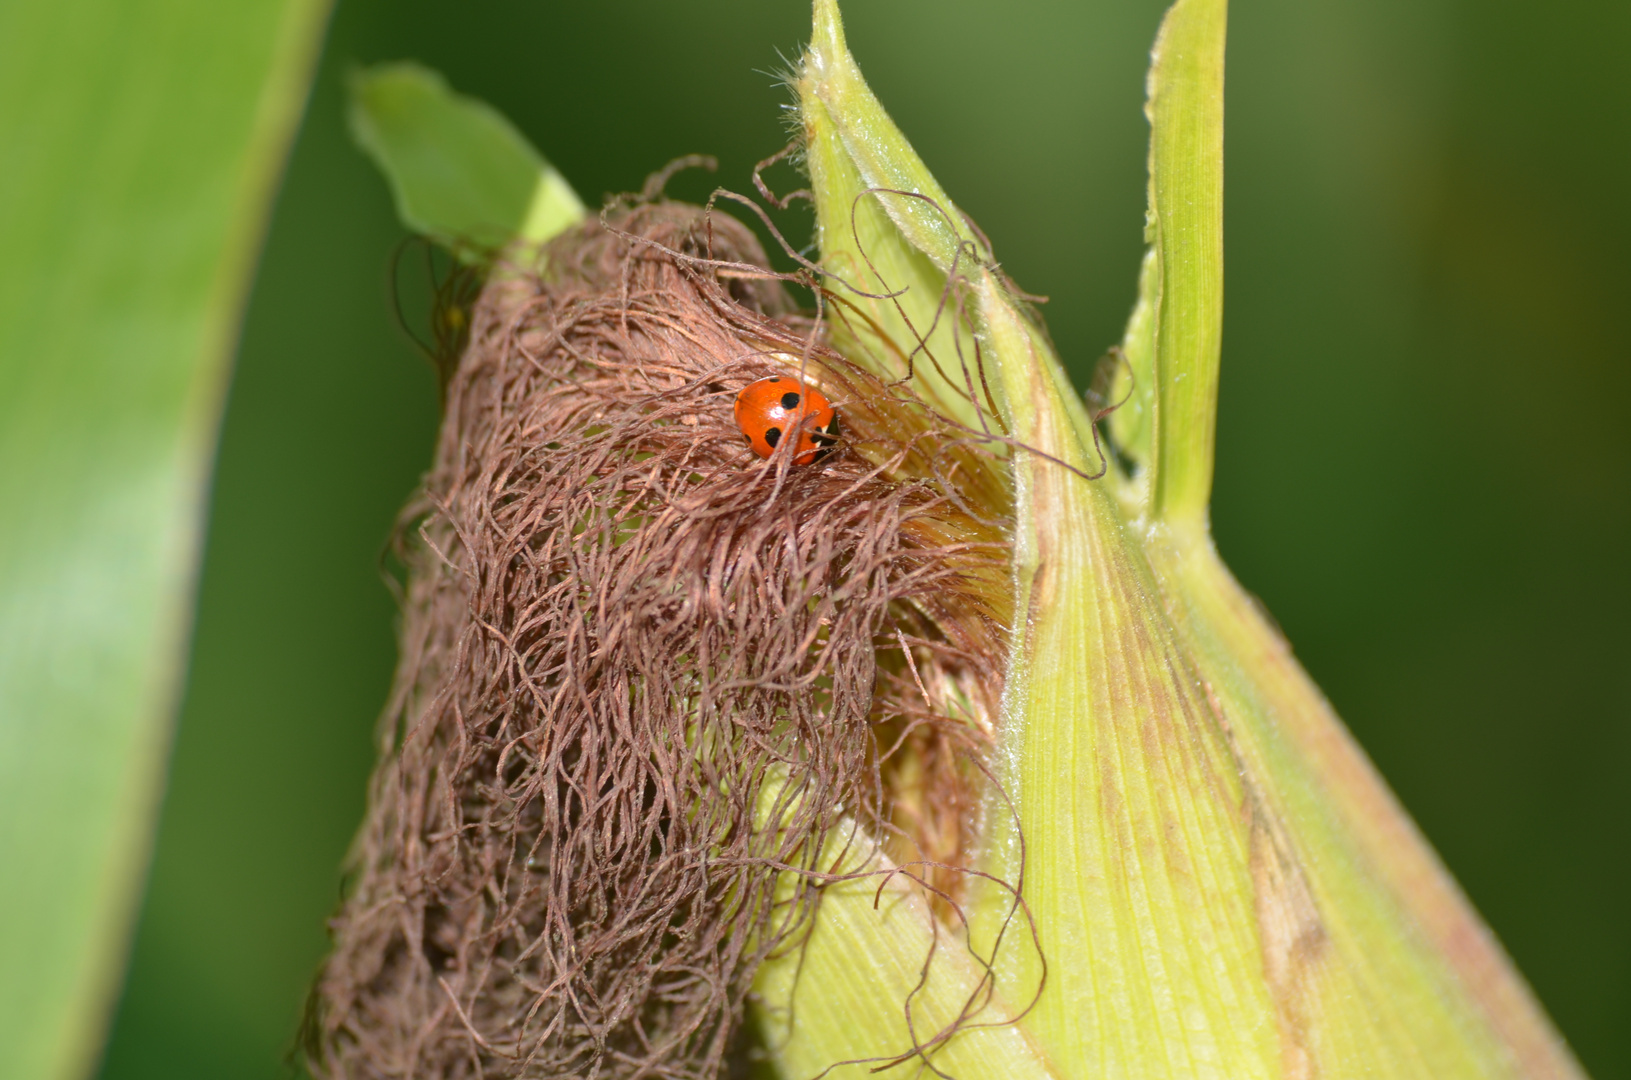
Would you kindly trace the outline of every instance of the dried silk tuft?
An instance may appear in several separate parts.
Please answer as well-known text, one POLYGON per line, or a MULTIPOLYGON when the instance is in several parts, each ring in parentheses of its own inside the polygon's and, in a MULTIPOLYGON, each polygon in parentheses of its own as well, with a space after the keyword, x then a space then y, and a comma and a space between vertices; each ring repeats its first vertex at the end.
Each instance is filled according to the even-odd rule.
POLYGON ((718 1077, 757 965, 770 953, 799 947, 834 862, 816 855, 848 816, 886 836, 895 853, 953 871, 970 843, 976 774, 1000 688, 1007 569, 1001 506, 969 507, 947 479, 977 449, 949 434, 901 388, 885 386, 821 345, 820 326, 795 312, 775 279, 750 233, 730 219, 673 203, 624 205, 551 244, 539 273, 497 274, 473 309, 470 341, 446 389, 446 416, 433 468, 403 516, 399 549, 408 570, 397 681, 379 732, 379 757, 330 956, 314 990, 306 1035, 309 1067, 322 1078, 718 1077), (841 411, 844 443, 817 467, 754 458, 731 418, 734 395, 746 382, 780 372, 814 380, 841 411))

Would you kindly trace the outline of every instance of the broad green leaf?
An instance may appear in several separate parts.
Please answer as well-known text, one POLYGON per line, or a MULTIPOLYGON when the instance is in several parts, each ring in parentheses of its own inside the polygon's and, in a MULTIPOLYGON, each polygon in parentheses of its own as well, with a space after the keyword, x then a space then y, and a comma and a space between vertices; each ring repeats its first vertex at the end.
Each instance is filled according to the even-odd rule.
POLYGON ((282 162, 298 120, 328 6, 320 0, 173 0, 135 5, 112 0, 0 6, 0 372, 0 719, 0 1076, 25 1080, 81 1076, 96 1061, 150 845, 185 654, 211 455, 240 311, 282 162))
POLYGON ((583 218, 584 206, 568 183, 499 112, 483 102, 453 92, 438 73, 410 62, 378 65, 358 72, 352 77, 350 118, 354 136, 388 178, 400 217, 407 226, 473 259, 496 251, 517 239, 540 244, 583 218))

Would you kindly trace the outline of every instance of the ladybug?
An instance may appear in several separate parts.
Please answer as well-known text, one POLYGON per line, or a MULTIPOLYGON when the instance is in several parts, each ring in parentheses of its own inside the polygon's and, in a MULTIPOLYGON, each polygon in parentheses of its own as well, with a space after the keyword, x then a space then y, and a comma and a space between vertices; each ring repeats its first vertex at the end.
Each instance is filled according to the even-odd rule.
POLYGON ((760 458, 769 458, 790 432, 796 432, 793 463, 803 466, 821 460, 837 441, 838 427, 836 412, 820 392, 789 376, 772 376, 752 382, 739 392, 735 405, 735 418, 749 445, 760 458))

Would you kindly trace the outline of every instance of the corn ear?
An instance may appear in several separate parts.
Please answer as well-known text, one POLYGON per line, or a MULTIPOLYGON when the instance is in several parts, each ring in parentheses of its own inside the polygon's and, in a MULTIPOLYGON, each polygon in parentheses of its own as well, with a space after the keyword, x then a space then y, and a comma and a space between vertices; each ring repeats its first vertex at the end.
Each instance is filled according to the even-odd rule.
MULTIPOLYGON (((929 940, 944 972, 956 969, 944 951, 959 948, 970 973, 996 950, 994 995, 974 1022, 1012 1021, 1025 1050, 1009 1061, 951 1058, 960 1039, 989 1038, 981 1027, 923 1052, 934 1067, 967 1079, 1027 1074, 1037 1063, 1054 1077, 1574 1077, 1583 1075, 1510 964, 1279 638, 1214 554, 1207 524, 1221 331, 1223 0, 1178 0, 1164 19, 1150 72, 1150 247, 1117 378, 1125 405, 1106 425, 1132 468, 1106 467, 1088 414, 1039 328, 991 262, 991 252, 946 197, 866 86, 847 50, 834 0, 816 0, 813 40, 797 82, 824 263, 850 316, 835 318, 836 336, 856 360, 898 377, 912 348, 918 391, 960 422, 987 430, 981 402, 993 401, 1012 440, 1014 627, 980 871, 1022 889, 1036 937, 1014 932, 1008 893, 992 885, 974 889, 966 938, 911 901, 824 906, 801 963, 821 981, 799 992, 778 1046, 790 1076, 903 1049, 901 973, 920 970, 929 940), (979 372, 958 339, 959 330, 979 343, 979 372)), ((768 965, 759 982, 770 1016, 787 1007, 786 966, 768 965)), ((970 988, 946 975, 949 1000, 967 1000, 970 988)))

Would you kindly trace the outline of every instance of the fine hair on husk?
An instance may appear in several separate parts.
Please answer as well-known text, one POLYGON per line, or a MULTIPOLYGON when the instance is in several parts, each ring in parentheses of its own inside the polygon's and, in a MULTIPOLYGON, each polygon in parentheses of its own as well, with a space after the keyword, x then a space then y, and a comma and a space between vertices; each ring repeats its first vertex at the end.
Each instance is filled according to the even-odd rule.
POLYGON ((468 343, 445 388, 446 411, 433 466, 400 522, 396 551, 406 569, 397 679, 378 731, 378 759, 328 957, 312 994, 304 1041, 307 1065, 319 1078, 718 1077, 757 967, 767 957, 799 946, 852 833, 843 822, 860 821, 945 904, 972 841, 982 756, 1000 700, 1008 571, 1001 496, 971 506, 954 481, 984 449, 943 424, 903 386, 885 384, 825 346, 820 320, 796 310, 751 233, 731 218, 654 198, 628 199, 552 242, 536 262, 496 267, 470 315, 468 343), (768 375, 794 375, 822 388, 841 414, 841 445, 814 466, 753 456, 731 414, 737 390, 768 375))

